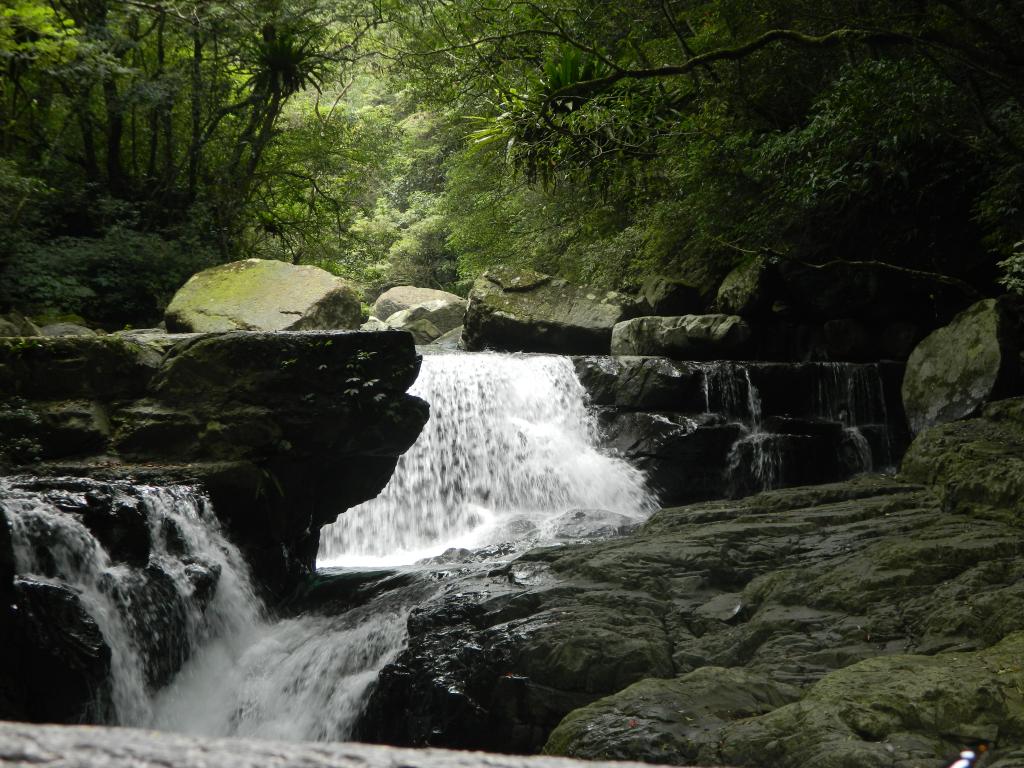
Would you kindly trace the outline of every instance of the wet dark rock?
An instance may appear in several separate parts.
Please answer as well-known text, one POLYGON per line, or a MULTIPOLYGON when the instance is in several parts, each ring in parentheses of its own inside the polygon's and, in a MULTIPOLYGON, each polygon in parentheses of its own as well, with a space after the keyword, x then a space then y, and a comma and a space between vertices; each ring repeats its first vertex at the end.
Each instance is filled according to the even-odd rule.
POLYGON ((919 437, 905 464, 907 480, 869 476, 835 484, 775 491, 739 499, 663 509, 631 535, 610 541, 536 549, 487 574, 460 583, 418 609, 409 621, 409 648, 383 672, 360 725, 361 737, 401 744, 534 751, 546 743, 549 752, 587 756, 751 766, 875 764, 889 746, 904 766, 939 763, 958 742, 999 724, 1000 746, 1007 754, 1024 749, 1013 712, 1020 665, 1009 662, 1024 636, 1024 542, 1019 513, 1024 462, 1024 399, 992 404, 981 419, 936 428, 919 437), (927 689, 949 704, 929 709, 927 689), (955 705, 958 689, 969 703, 964 710, 955 705), (992 469, 970 482, 985 460, 992 469))
POLYGON ((17 605, 13 630, 15 645, 5 647, 5 656, 12 652, 16 659, 4 658, 8 664, 5 676, 18 706, 18 717, 39 722, 75 722, 81 718, 100 719, 110 706, 108 680, 111 658, 110 651, 97 625, 82 606, 77 595, 70 588, 18 576, 14 582, 14 594, 17 605))
POLYGON ((568 511, 552 521, 552 538, 559 540, 579 541, 610 538, 627 534, 638 525, 636 520, 628 516, 600 509, 577 509, 568 511))
POLYGON ((1005 299, 985 299, 961 313, 948 325, 934 332, 922 341, 910 356, 902 389, 904 404, 912 432, 916 434, 925 428, 973 415, 985 402, 1020 393, 1023 384, 1020 355, 1024 339, 1020 301, 1005 299))
POLYGON ((834 361, 844 361, 861 362, 878 359, 880 356, 874 346, 870 331, 861 321, 850 318, 839 318, 827 321, 824 325, 823 330, 828 359, 834 361))
MULTIPOLYGON (((399 455, 413 443, 428 416, 425 403, 405 393, 418 374, 419 359, 408 334, 322 332, 193 334, 180 336, 144 333, 129 336, 0 339, 0 382, 12 396, 0 404, 0 461, 9 468, 30 467, 40 475, 77 474, 107 479, 146 478, 158 483, 203 483, 218 513, 246 554, 263 585, 281 595, 313 567, 320 528, 348 508, 376 495, 389 479, 399 455)), ((137 563, 146 554, 136 542, 105 540, 114 555, 137 563)), ((105 535, 116 538, 128 535, 119 523, 105 535)), ((105 524, 95 519, 91 524, 100 534, 105 524)))
POLYGON ((672 410, 688 412, 701 410, 705 404, 703 370, 697 366, 660 357, 596 357, 577 357, 573 359, 577 375, 588 394, 591 403, 600 406, 614 406, 638 410, 672 410))

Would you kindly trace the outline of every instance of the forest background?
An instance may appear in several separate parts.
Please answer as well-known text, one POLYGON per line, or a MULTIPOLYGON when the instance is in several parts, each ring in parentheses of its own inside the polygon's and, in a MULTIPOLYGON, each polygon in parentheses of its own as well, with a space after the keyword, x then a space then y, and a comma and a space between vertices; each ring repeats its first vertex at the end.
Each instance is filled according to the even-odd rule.
POLYGON ((242 257, 272 258, 320 266, 374 291, 408 283, 465 292, 473 278, 492 265, 526 267, 605 287, 631 290, 649 275, 668 274, 712 293, 724 274, 747 259, 823 264, 841 261, 981 293, 1024 288, 1024 3, 992 0, 640 0, 636 2, 465 0, 235 0, 5 0, 0 21, 0 306, 47 318, 76 316, 109 328, 156 322, 173 292, 196 270, 242 257))

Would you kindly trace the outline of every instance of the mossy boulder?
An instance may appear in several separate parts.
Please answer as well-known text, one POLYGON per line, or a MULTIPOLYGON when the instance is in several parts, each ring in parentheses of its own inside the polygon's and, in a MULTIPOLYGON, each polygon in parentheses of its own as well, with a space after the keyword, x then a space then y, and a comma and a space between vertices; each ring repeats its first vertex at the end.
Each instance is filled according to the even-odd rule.
POLYGON ((881 764, 901 768, 923 765, 938 765, 956 755, 964 747, 979 741, 994 742, 992 765, 1021 765, 1010 756, 1024 748, 1024 631, 1010 635, 991 648, 971 653, 944 653, 933 656, 903 655, 870 659, 827 675, 799 701, 760 717, 739 720, 719 733, 720 745, 703 753, 703 760, 720 760, 734 765, 768 768, 796 765, 812 765, 821 768, 872 768, 881 764))
POLYGON ((986 299, 975 304, 960 314, 948 325, 932 333, 919 344, 910 356, 902 389, 904 404, 911 430, 915 434, 928 427, 960 419, 976 413, 986 402, 1020 392, 1021 383, 1020 338, 1021 317, 1016 303, 1006 299, 986 299))
POLYGON ((175 295, 164 314, 168 330, 174 332, 218 332, 236 330, 260 331, 357 329, 361 321, 360 301, 356 291, 345 281, 317 267, 291 264, 272 260, 247 259, 205 270, 194 275, 175 295))
POLYGON ((570 713, 551 734, 543 749, 544 754, 594 760, 637 760, 650 763, 677 764, 695 761, 705 764, 716 746, 721 728, 738 718, 764 714, 800 699, 799 688, 772 680, 769 676, 739 668, 704 667, 686 675, 670 679, 649 678, 636 683, 613 695, 570 713))
POLYGON ((715 309, 725 314, 740 315, 746 317, 763 313, 770 309, 773 299, 773 289, 777 279, 773 267, 763 258, 756 257, 745 261, 733 269, 725 278, 719 287, 715 302, 715 309))
POLYGON ((564 280, 528 270, 498 268, 487 272, 477 280, 471 292, 465 321, 464 340, 469 350, 491 349, 511 351, 552 352, 566 354, 607 354, 610 344, 613 326, 636 312, 636 300, 619 293, 571 283, 564 280))

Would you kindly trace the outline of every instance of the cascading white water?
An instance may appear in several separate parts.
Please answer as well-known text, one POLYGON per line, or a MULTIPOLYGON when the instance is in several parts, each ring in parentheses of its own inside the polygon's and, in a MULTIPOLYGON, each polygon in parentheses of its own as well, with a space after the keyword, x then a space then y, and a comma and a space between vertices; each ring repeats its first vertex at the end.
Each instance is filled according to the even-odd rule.
MULTIPOLYGON (((53 579, 74 588, 111 648, 115 722, 209 736, 240 736, 294 740, 338 740, 349 737, 373 680, 404 647, 408 614, 441 587, 430 578, 416 578, 340 615, 308 615, 274 622, 264 616, 239 552, 224 539, 205 499, 190 488, 133 488, 143 498, 152 542, 148 568, 158 567, 170 577, 185 604, 187 660, 172 681, 159 691, 147 682, 146 655, 137 638, 148 616, 115 596, 126 592, 141 570, 116 562, 78 518, 39 502, 39 497, 4 488, 5 502, 17 503, 12 515, 19 573, 53 579), (194 569, 201 565, 218 574, 216 591, 202 601, 195 599, 194 569), (38 557, 41 540, 50 548, 55 567, 45 567, 38 557)), ((598 450, 597 427, 571 362, 567 358, 488 354, 427 355, 413 392, 431 403, 431 418, 419 441, 400 461, 393 480, 379 498, 344 514, 339 523, 324 532, 322 559, 350 564, 387 561, 408 563, 456 545, 473 546, 515 538, 516 522, 535 532, 567 510, 602 509, 639 520, 655 506, 640 472, 598 450)))
POLYGON ((654 507, 641 473, 624 461, 599 452, 596 420, 587 408, 585 392, 569 359, 557 356, 453 353, 425 355, 418 380, 410 391, 431 404, 431 418, 416 444, 400 459, 391 482, 377 498, 347 512, 321 533, 320 565, 377 565, 406 563, 439 553, 450 547, 473 547, 496 541, 511 522, 522 519, 538 524, 574 508, 604 509, 640 519, 654 507))
MULTIPOLYGON (((6 516, 10 522, 17 574, 73 589, 86 612, 93 618, 111 652, 112 718, 117 725, 149 726, 153 719, 152 692, 147 681, 146 635, 157 630, 147 624, 160 610, 173 610, 172 606, 146 605, 139 600, 140 571, 124 563, 116 563, 78 516, 66 513, 38 493, 27 492, 8 481, 1 481, 6 516)), ((186 486, 156 487, 134 486, 132 496, 139 499, 150 533, 149 567, 172 583, 184 623, 180 645, 187 654, 211 637, 234 635, 257 620, 260 608, 251 588, 247 567, 238 550, 224 538, 205 498, 186 486), (201 599, 197 594, 197 574, 215 574, 216 588, 211 597, 201 599)))

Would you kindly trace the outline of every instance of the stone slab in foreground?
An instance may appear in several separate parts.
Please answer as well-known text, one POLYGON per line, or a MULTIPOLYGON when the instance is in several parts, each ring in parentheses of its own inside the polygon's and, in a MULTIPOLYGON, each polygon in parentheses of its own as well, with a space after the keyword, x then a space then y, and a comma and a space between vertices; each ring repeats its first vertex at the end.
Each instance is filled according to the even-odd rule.
MULTIPOLYGON (((415 750, 347 743, 291 743, 253 740, 201 738, 143 730, 82 726, 40 726, 9 722, 0 724, 0 766, 32 766, 45 765, 49 768, 165 768, 170 765, 179 768, 313 768, 467 768, 479 766, 490 768, 572 768, 583 765, 581 761, 559 758, 529 757, 429 749, 415 750)), ((587 762, 588 768, 641 766, 637 763, 587 762)))

